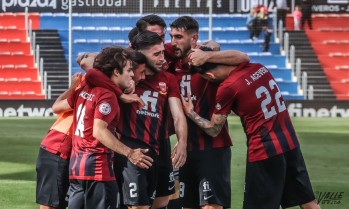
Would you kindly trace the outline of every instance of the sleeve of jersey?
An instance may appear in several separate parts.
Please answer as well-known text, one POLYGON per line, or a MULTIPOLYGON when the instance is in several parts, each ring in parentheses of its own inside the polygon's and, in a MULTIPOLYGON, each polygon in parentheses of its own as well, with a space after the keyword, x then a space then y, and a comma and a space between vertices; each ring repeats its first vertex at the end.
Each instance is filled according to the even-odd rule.
POLYGON ((119 115, 120 113, 120 111, 118 101, 115 95, 110 92, 107 92, 100 96, 96 102, 96 105, 94 115, 94 119, 100 119, 104 121, 109 124, 115 119, 115 117, 119 115))
POLYGON ((214 109, 214 114, 228 115, 231 111, 232 106, 234 99, 234 93, 233 89, 231 89, 229 85, 222 85, 218 88, 216 96, 215 108, 214 109))
POLYGON ((180 98, 180 92, 179 85, 176 78, 173 74, 168 73, 169 77, 168 77, 169 82, 167 83, 169 83, 168 92, 168 97, 175 97, 180 98))
POLYGON ((100 87, 108 89, 112 91, 116 94, 117 97, 121 96, 123 92, 122 91, 119 87, 114 84, 108 77, 99 70, 95 69, 91 69, 86 73, 85 78, 85 80, 86 84, 92 87, 100 87))

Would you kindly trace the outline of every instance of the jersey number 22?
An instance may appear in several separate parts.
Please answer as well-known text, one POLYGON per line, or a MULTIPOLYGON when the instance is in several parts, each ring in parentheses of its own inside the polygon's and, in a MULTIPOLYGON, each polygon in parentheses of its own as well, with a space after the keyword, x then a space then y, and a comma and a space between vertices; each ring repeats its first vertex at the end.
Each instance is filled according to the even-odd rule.
POLYGON ((261 102, 261 108, 264 114, 265 118, 266 119, 270 118, 277 114, 277 113, 276 109, 274 105, 269 108, 269 110, 267 106, 272 102, 272 99, 275 99, 276 104, 279 113, 284 111, 286 108, 285 102, 284 101, 280 101, 282 95, 275 81, 276 80, 270 80, 269 83, 269 88, 272 90, 277 89, 277 93, 276 91, 275 95, 271 95, 272 91, 269 91, 267 87, 263 86, 262 86, 257 89, 255 93, 258 99, 262 97, 263 95, 264 94, 266 98, 261 102))

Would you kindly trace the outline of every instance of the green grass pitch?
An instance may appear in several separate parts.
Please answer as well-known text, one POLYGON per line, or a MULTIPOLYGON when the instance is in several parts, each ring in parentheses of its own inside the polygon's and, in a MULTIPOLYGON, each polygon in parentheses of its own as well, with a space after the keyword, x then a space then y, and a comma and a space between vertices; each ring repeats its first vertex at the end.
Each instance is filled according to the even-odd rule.
MULTIPOLYGON (((312 182, 314 191, 321 200, 320 204, 323 209, 349 209, 349 119, 345 118, 292 118, 297 134, 300 140, 302 150, 312 182)), ((50 126, 54 122, 54 118, 39 119, 11 118, 9 119, 0 119, 0 209, 35 209, 39 207, 35 204, 35 181, 36 177, 35 166, 37 156, 40 142, 50 126)), ((238 117, 229 117, 230 132, 234 142, 232 154, 232 168, 231 172, 232 180, 232 209, 238 209, 242 208, 243 187, 245 167, 246 145, 246 139, 239 121, 238 117)))

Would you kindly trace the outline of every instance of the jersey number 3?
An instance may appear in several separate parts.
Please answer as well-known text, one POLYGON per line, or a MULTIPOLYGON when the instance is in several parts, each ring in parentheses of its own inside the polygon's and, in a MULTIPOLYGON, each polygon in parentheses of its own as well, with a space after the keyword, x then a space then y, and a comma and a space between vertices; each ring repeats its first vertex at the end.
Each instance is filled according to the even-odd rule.
POLYGON ((284 111, 286 108, 285 102, 284 101, 280 101, 281 97, 281 93, 275 81, 276 80, 270 80, 269 83, 269 88, 272 90, 277 89, 277 93, 276 91, 275 95, 271 95, 272 91, 269 91, 267 87, 263 86, 259 87, 256 91, 255 93, 258 99, 260 99, 264 94, 266 98, 261 102, 261 108, 264 114, 265 118, 266 119, 270 118, 277 114, 277 113, 276 109, 274 105, 269 108, 269 110, 267 106, 272 102, 272 99, 276 99, 275 100, 278 110, 279 113, 284 111))

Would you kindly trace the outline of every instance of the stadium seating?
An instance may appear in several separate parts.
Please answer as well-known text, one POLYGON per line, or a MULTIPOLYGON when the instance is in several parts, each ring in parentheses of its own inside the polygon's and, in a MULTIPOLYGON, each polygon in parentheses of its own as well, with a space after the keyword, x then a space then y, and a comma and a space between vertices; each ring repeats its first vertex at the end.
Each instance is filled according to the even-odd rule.
MULTIPOLYGON (((17 28, 21 29, 25 28, 25 14, 23 13, 14 13, 7 12, 3 13, 0 13, 0 26, 6 28, 10 28, 14 29, 17 28)), ((37 29, 41 26, 39 25, 40 17, 39 13, 30 13, 29 18, 32 22, 32 27, 33 29, 37 29)))
POLYGON ((314 18, 314 25, 312 31, 308 30, 307 35, 311 41, 312 46, 318 57, 318 58, 336 96, 337 99, 342 100, 349 100, 349 70, 344 67, 349 65, 349 15, 319 15, 314 18))
MULTIPOLYGON (((221 15, 213 15, 213 26, 212 39, 220 43, 222 49, 233 49, 240 50, 249 54, 252 62, 259 62, 269 67, 280 86, 280 88, 286 98, 295 99, 303 99, 303 95, 299 94, 297 81, 294 80, 291 70, 287 68, 285 56, 280 55, 280 45, 272 41, 270 47, 270 53, 262 53, 263 45, 263 36, 260 40, 252 41, 248 39, 249 35, 245 26, 246 20, 246 15, 238 14, 225 14, 221 15)), ((128 46, 128 31, 133 27, 135 23, 141 16, 140 14, 99 14, 82 13, 80 14, 73 14, 72 28, 73 32, 73 57, 76 57, 79 53, 100 51, 104 47, 111 45, 115 45, 128 46)), ((25 66, 29 73, 27 77, 21 77, 23 70, 17 69, 18 76, 16 81, 11 82, 29 82, 38 81, 38 76, 35 80, 37 73, 33 73, 36 69, 33 61, 33 57, 30 53, 30 44, 23 44, 21 52, 11 51, 10 53, 6 52, 0 52, 0 56, 4 56, 6 61, 1 61, 0 65, 5 67, 7 72, 11 69, 12 65, 15 70, 19 65, 25 66), (14 59, 18 61, 16 64, 10 62, 14 59)), ((61 13, 41 13, 39 21, 35 22, 36 27, 40 26, 40 29, 57 29, 68 61, 68 18, 67 14, 61 13)), ((205 41, 209 39, 209 21, 207 15, 201 14, 192 15, 199 23, 200 27, 200 41, 205 41)), ((8 45, 8 39, 12 37, 14 28, 8 27, 3 39, 0 38, 0 46, 11 48, 18 48, 18 46, 8 45)), ((179 16, 177 14, 161 14, 168 25, 179 16)), ((12 40, 12 43, 25 43, 27 38, 25 33, 24 33, 12 40)), ((80 70, 76 63, 73 61, 73 73, 80 70)), ((25 91, 22 89, 15 89, 11 87, 12 91, 25 91)), ((6 78, 2 81, 0 75, 0 82, 7 82, 6 78)), ((10 77, 14 77, 11 73, 10 77)))
MULTIPOLYGON (((42 84, 39 78, 39 74, 34 62, 34 58, 31 51, 31 46, 26 33, 24 21, 24 13, 0 13, 0 87, 1 91, 0 95, 0 99, 44 99, 45 97, 42 91, 42 84)), ((29 18, 32 22, 33 28, 39 28, 39 14, 34 13, 29 16, 29 18)))
MULTIPOLYGON (((290 69, 286 67, 286 62, 285 57, 280 55, 280 45, 274 41, 274 37, 272 37, 270 48, 270 53, 261 53, 263 48, 263 37, 256 41, 252 41, 248 39, 249 35, 246 26, 246 15, 238 14, 222 14, 213 16, 213 28, 212 39, 220 43, 222 49, 233 49, 240 50, 249 54, 252 62, 260 62, 265 65, 272 68, 271 71, 276 78, 284 95, 288 98, 297 99, 303 99, 303 97, 298 91, 298 84, 293 79, 292 73, 290 69)), ((79 53, 88 52, 99 52, 102 48, 112 44, 124 46, 128 46, 128 32, 142 15, 138 14, 92 14, 88 13, 80 14, 72 14, 73 57, 77 56, 79 53)), ((58 29, 61 41, 68 60, 68 16, 65 14, 42 13, 40 20, 41 29, 58 29), (51 25, 54 20, 55 24, 51 25)), ((200 26, 199 38, 201 42, 209 39, 209 20, 207 15, 203 14, 192 15, 198 22, 200 26)), ((178 14, 160 14, 168 25, 178 17, 178 14)), ((73 72, 80 71, 79 66, 73 61, 73 72)), ((170 41, 168 35, 166 41, 170 41)))

